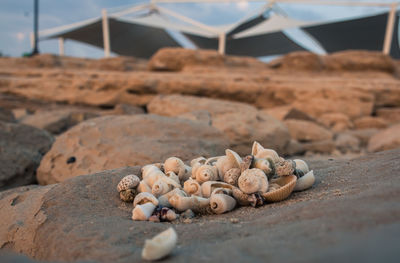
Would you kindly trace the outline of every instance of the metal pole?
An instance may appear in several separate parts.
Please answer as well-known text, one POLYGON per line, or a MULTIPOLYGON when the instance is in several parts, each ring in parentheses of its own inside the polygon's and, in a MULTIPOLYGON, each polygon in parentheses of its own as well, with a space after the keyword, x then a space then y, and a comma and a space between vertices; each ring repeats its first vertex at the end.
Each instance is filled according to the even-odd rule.
POLYGON ((31 55, 34 55, 39 54, 38 45, 38 21, 39 9, 39 5, 38 1, 40 0, 34 0, 34 35, 34 39, 33 44, 34 42, 33 50, 31 55))
POLYGON ((393 3, 391 6, 391 8, 388 14, 388 18, 386 28, 385 38, 384 40, 383 53, 388 55, 390 52, 392 42, 394 27, 395 20, 397 7, 397 3, 393 3))
POLYGON ((110 54, 110 43, 109 26, 107 12, 107 10, 106 9, 102 9, 102 23, 103 39, 104 56, 109 58, 110 54))
POLYGON ((60 56, 64 56, 64 50, 65 52, 64 47, 64 38, 60 37, 59 40, 59 54, 60 56))
POLYGON ((223 33, 222 32, 219 36, 218 48, 218 52, 223 55, 225 54, 226 42, 226 35, 223 33))

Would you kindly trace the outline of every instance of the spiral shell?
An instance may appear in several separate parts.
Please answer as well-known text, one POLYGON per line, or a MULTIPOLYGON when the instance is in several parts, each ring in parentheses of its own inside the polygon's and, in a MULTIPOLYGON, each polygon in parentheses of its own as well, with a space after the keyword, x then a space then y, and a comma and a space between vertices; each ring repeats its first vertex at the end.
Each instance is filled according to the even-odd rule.
POLYGON ((188 180, 184 182, 184 191, 189 195, 203 196, 202 195, 201 191, 201 187, 200 185, 197 181, 192 179, 193 178, 189 178, 188 180))
POLYGON ((152 190, 153 195, 157 196, 157 197, 164 194, 169 192, 175 188, 180 188, 181 186, 173 180, 168 177, 164 176, 156 181, 153 185, 152 190))
POLYGON ((238 185, 241 191, 247 194, 251 194, 253 193, 260 192, 262 193, 267 192, 268 188, 268 180, 265 174, 262 170, 256 168, 252 168, 247 170, 242 173, 238 180, 238 185))
POLYGON ((212 211, 217 214, 221 214, 230 211, 234 209, 236 205, 236 200, 232 197, 228 195, 224 194, 213 194, 210 198, 210 206, 212 211))
POLYGON ((212 181, 217 180, 219 179, 218 172, 217 168, 213 166, 209 165, 202 165, 197 167, 195 167, 193 171, 194 171, 194 174, 195 180, 201 184, 207 181, 212 181))

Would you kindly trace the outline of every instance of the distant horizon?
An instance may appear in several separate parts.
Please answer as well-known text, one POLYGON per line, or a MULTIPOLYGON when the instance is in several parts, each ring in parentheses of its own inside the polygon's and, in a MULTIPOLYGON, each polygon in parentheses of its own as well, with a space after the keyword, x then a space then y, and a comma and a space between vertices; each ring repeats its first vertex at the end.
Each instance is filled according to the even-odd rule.
MULTIPOLYGON (((0 11, 0 31, 1 35, 0 52, 5 56, 17 57, 31 51, 30 42, 30 34, 32 30, 33 10, 33 0, 22 0, 17 2, 10 0, 5 0, 0 11)), ((127 2, 120 0, 113 1, 109 0, 72 0, 67 3, 58 1, 40 0, 39 30, 57 27, 95 17, 99 17, 103 8, 112 9, 121 6, 127 6, 127 2)), ((179 4, 163 4, 161 5, 206 24, 213 25, 228 24, 238 20, 253 10, 265 4, 261 2, 251 2, 244 1, 239 3, 221 3, 217 4, 201 3, 179 4)), ((360 16, 371 13, 388 10, 388 8, 374 7, 352 7, 324 6, 293 4, 279 4, 280 8, 292 18, 301 20, 314 21, 337 19, 360 16)), ((102 49, 67 39, 65 46, 65 55, 75 57, 98 58, 104 57, 104 53, 102 49)), ((39 52, 44 53, 58 54, 58 40, 48 40, 39 42, 39 52)), ((295 39, 307 45, 307 40, 295 28, 286 32, 295 39)), ((191 43, 182 38, 179 33, 171 34, 187 48, 194 48, 191 43)), ((324 52, 308 42, 309 47, 316 53, 324 52)), ((130 5, 144 3, 149 1, 131 1, 130 5)), ((383 0, 380 2, 394 2, 391 0, 383 0)), ((372 2, 359 0, 358 2, 372 2)))

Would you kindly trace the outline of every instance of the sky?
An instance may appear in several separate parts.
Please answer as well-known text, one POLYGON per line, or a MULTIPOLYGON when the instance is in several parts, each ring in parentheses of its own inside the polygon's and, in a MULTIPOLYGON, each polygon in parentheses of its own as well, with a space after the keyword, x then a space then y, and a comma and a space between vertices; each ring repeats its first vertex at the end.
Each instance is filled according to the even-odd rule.
MULTIPOLYGON (((12 56, 20 56, 24 53, 31 51, 30 42, 30 35, 33 25, 33 0, 0 0, 0 51, 3 55, 12 56)), ((64 25, 99 16, 103 7, 112 10, 146 2, 145 0, 71 0, 66 1, 52 0, 39 0, 40 6, 39 29, 42 30, 64 25)), ((162 6, 209 25, 223 25, 235 22, 263 5, 263 3, 242 1, 238 3, 231 3, 209 4, 204 3, 178 4, 162 4, 162 6)), ((292 18, 309 21, 316 21, 336 19, 355 16, 361 16, 365 14, 388 10, 387 8, 367 7, 355 7, 319 6, 295 4, 286 4, 280 3, 279 7, 292 18)), ((98 58, 104 55, 103 50, 73 41, 69 40, 65 43, 65 55, 72 56, 98 58)), ((294 29, 285 32, 319 54, 324 52, 308 41, 299 30, 294 29)), ((48 40, 40 42, 39 49, 41 53, 58 53, 58 40, 48 40)), ((358 2, 393 2, 393 0, 358 0, 358 2)), ((188 42, 184 42, 187 47, 194 47, 188 42)))

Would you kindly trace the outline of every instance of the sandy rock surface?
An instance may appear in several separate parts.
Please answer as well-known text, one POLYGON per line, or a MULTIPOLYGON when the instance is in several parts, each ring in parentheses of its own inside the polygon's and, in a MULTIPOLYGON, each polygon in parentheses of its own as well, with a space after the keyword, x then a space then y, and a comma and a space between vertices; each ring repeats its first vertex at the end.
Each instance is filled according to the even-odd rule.
POLYGON ((368 151, 373 152, 382 151, 386 150, 393 149, 400 147, 400 124, 398 124, 377 133, 371 137, 368 144, 368 151))
POLYGON ((27 125, 12 123, 7 123, 0 121, 0 190, 23 185, 31 184, 36 182, 36 170, 43 156, 50 148, 54 140, 53 136, 47 132, 27 125))
POLYGON ((44 157, 37 172, 38 181, 42 184, 47 184, 59 182, 75 176, 126 166, 141 165, 162 161, 171 156, 176 156, 186 161, 202 155, 208 157, 222 154, 227 146, 227 142, 222 133, 209 125, 184 119, 164 117, 150 114, 146 115, 141 114, 129 116, 107 116, 93 119, 80 123, 58 137, 51 149, 44 157))
POLYGON ((358 262, 397 262, 399 257, 398 246, 400 234, 400 196, 397 172, 400 166, 400 149, 373 154, 353 160, 344 159, 311 161, 310 164, 317 178, 316 184, 308 191, 295 193, 287 201, 266 205, 259 208, 243 207, 223 215, 211 215, 193 219, 191 223, 167 223, 135 222, 130 219, 132 205, 120 201, 116 188, 120 178, 129 173, 139 173, 139 167, 130 167, 77 177, 58 184, 46 186, 26 186, 0 193, 0 212, 2 220, 0 227, 0 247, 24 253, 38 260, 55 261, 141 262, 140 254, 144 241, 172 225, 178 234, 178 246, 164 262, 202 262, 206 261, 223 262, 241 261, 264 262, 341 262, 345 261, 358 262))

